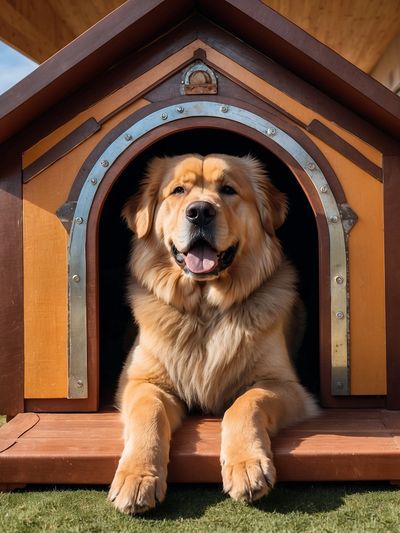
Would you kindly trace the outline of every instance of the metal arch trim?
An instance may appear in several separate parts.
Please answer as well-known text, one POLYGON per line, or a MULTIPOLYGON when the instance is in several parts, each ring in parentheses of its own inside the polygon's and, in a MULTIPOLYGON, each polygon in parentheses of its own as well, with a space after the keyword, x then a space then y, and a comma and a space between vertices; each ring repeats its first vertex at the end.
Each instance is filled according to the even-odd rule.
POLYGON ((120 155, 134 142, 147 133, 163 124, 191 117, 214 117, 241 123, 269 137, 292 156, 306 172, 320 199, 328 225, 330 244, 331 337, 332 395, 350 395, 349 368, 349 308, 346 233, 343 226, 339 207, 320 168, 299 143, 271 122, 251 112, 241 108, 210 101, 184 102, 160 109, 146 116, 117 137, 98 159, 92 168, 83 186, 78 199, 69 237, 68 254, 68 398, 88 398, 87 353, 86 278, 86 247, 87 221, 96 192, 108 170, 120 155))

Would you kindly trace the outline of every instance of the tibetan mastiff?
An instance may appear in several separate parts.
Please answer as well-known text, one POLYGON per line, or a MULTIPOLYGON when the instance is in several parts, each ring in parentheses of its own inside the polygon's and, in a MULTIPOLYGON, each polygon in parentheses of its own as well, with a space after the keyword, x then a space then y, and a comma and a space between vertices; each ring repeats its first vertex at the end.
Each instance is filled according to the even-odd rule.
POLYGON ((152 508, 165 497, 171 435, 180 424, 187 410, 195 408, 207 413, 222 416, 222 440, 220 457, 224 491, 236 500, 254 501, 269 493, 276 481, 270 438, 279 428, 314 415, 317 410, 313 400, 299 382, 291 361, 291 352, 298 336, 297 327, 303 320, 296 290, 296 272, 284 256, 275 231, 284 221, 287 210, 286 197, 273 186, 259 162, 251 157, 188 154, 181 156, 152 159, 139 193, 128 201, 122 214, 134 235, 130 266, 132 280, 129 289, 129 301, 140 332, 122 372, 118 395, 124 426, 124 448, 108 497, 121 512, 141 513, 152 508))

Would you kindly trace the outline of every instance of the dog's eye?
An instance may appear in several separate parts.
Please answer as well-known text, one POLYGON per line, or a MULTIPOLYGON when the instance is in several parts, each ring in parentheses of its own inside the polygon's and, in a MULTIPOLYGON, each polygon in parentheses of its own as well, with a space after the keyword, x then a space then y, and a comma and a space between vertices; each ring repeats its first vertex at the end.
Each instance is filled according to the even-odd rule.
POLYGON ((237 194, 236 190, 232 187, 228 185, 222 185, 219 190, 220 193, 226 195, 235 195, 237 194))
POLYGON ((178 186, 174 188, 171 194, 174 195, 180 195, 185 193, 185 191, 184 187, 180 186, 178 186))

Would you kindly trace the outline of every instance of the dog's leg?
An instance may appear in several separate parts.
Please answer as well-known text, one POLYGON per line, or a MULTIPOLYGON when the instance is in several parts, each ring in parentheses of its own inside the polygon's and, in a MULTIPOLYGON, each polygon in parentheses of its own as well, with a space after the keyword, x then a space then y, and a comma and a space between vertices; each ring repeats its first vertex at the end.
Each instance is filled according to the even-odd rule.
POLYGON ((280 383, 271 381, 258 383, 238 398, 226 412, 223 418, 222 425, 221 457, 222 473, 224 491, 236 500, 249 501, 257 500, 270 492, 276 482, 276 473, 272 458, 270 435, 274 434, 279 428, 311 415, 316 409, 311 399, 300 385, 295 382, 280 383))
POLYGON ((161 502, 165 498, 166 490, 167 466, 169 459, 169 453, 171 434, 180 425, 184 412, 181 402, 173 396, 166 393, 155 385, 148 383, 138 383, 132 380, 125 387, 122 399, 122 415, 124 423, 124 436, 125 446, 113 481, 108 496, 116 508, 125 513, 142 513, 154 507, 157 501, 161 502))

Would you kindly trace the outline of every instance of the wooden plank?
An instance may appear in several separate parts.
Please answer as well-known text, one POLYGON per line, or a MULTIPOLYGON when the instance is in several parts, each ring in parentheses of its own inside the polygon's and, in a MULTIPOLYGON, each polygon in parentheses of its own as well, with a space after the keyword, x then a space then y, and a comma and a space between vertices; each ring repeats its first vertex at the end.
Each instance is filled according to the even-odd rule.
POLYGON ((400 372, 400 271, 399 267, 400 261, 400 212, 399 208, 400 188, 400 156, 384 156, 383 174, 384 178, 384 229, 385 259, 386 333, 388 388, 387 404, 389 408, 396 409, 400 408, 399 380, 400 372))
POLYGON ((31 179, 56 161, 68 153, 81 143, 100 129, 101 125, 92 117, 84 122, 32 163, 23 170, 23 180, 26 184, 31 179))
MULTIPOLYGON (((318 417, 281 431, 272 441, 279 480, 292 481, 352 480, 383 480, 400 479, 400 412, 377 410, 326 410, 318 417)), ((29 431, 33 421, 31 414, 20 415, 19 420, 0 429, 0 441, 4 435, 17 443, 0 453, 0 483, 95 483, 108 484, 112 479, 123 445, 121 436, 122 424, 118 413, 94 413, 88 414, 32 415, 40 419, 29 431), (90 431, 83 433, 83 427, 90 427, 90 431), (26 426, 29 430, 19 435, 26 426)), ((189 417, 173 437, 169 470, 169 480, 179 482, 220 482, 219 450, 220 446, 220 419, 197 417, 189 417)))
POLYGON ((22 220, 21 162, 19 157, 12 148, 6 146, 0 152, 1 165, 0 172, 0 306, 0 413, 13 416, 24 410, 23 397, 23 352, 24 348, 23 325, 23 281, 22 258, 23 253, 22 220))
POLYGON ((322 140, 353 162, 361 168, 380 181, 382 181, 382 169, 373 163, 357 150, 353 146, 331 130, 318 120, 313 120, 307 127, 308 131, 322 140))

